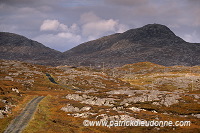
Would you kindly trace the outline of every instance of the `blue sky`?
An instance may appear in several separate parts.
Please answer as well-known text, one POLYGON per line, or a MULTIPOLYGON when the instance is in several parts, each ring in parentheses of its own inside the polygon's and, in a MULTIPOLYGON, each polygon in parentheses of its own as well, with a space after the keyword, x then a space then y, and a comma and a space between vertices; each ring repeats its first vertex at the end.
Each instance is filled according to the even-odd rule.
POLYGON ((49 47, 61 51, 65 51, 81 43, 115 33, 121 33, 129 29, 141 27, 147 24, 156 23, 162 24, 167 26, 177 35, 189 42, 200 42, 200 1, 198 0, 126 0, 27 0, 0 0, 0 31, 16 33, 37 41, 40 42, 49 47))

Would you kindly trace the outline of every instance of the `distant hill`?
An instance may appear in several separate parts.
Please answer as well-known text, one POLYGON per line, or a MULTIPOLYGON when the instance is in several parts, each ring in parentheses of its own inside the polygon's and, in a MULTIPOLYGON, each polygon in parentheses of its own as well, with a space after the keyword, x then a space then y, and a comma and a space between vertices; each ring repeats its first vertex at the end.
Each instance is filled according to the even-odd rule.
POLYGON ((200 43, 190 43, 185 41, 179 37, 174 34, 169 28, 163 25, 157 24, 149 24, 140 28, 134 29, 129 30, 123 33, 119 33, 103 37, 96 40, 86 42, 75 47, 63 53, 60 52, 47 47, 42 44, 19 35, 11 33, 0 32, 0 59, 16 60, 44 65, 53 65, 51 66, 65 65, 76 66, 81 65, 85 66, 110 67, 117 67, 122 66, 126 64, 131 64, 139 62, 151 62, 157 64, 166 66, 181 65, 185 66, 196 65, 200 65, 200 43))
POLYGON ((33 63, 45 65, 56 65, 56 57, 63 53, 60 52, 47 47, 40 43, 29 39, 23 36, 11 33, 4 32, 0 32, 0 59, 13 60, 18 60, 33 63))
POLYGON ((100 65, 104 64, 106 66, 113 67, 140 62, 146 62, 146 61, 158 64, 167 66, 178 65, 200 65, 200 43, 189 43, 177 36, 167 27, 163 25, 157 24, 149 24, 140 28, 134 29, 129 30, 123 33, 114 34, 109 36, 102 37, 102 38, 84 43, 77 46, 68 51, 64 52, 64 63, 69 65, 76 65, 80 64, 85 65, 100 65))

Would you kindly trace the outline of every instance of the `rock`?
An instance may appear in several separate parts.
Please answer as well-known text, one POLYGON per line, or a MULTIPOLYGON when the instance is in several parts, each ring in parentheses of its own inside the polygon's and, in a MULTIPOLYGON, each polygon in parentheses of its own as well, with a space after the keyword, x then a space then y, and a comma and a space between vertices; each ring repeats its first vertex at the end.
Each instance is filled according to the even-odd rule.
POLYGON ((19 93, 19 90, 16 88, 11 88, 12 90, 13 91, 17 93, 19 93))
POLYGON ((80 111, 78 107, 74 107, 70 105, 65 106, 67 107, 62 107, 61 110, 67 112, 79 112, 80 111))
POLYGON ((91 107, 87 107, 89 106, 85 107, 84 107, 79 110, 81 111, 87 111, 91 109, 91 107))
POLYGON ((96 115, 98 113, 85 112, 81 113, 77 113, 71 114, 71 116, 83 118, 87 118, 91 115, 96 115))
POLYGON ((200 118, 200 114, 192 114, 192 116, 197 117, 199 120, 200 118))
POLYGON ((109 116, 106 114, 101 114, 95 117, 97 118, 94 119, 99 119, 100 117, 100 121, 126 121, 137 120, 135 118, 128 115, 117 115, 109 116))
POLYGON ((103 106, 101 105, 109 106, 113 106, 114 100, 116 99, 112 98, 100 98, 92 96, 88 96, 84 94, 82 96, 78 94, 69 94, 65 97, 68 99, 77 101, 81 101, 81 103, 90 104, 90 105, 94 105, 103 106))
POLYGON ((178 95, 174 94, 167 94, 169 95, 165 95, 167 96, 161 100, 160 104, 162 104, 168 107, 174 104, 179 103, 178 99, 182 98, 178 95))
POLYGON ((135 112, 143 111, 147 111, 146 110, 135 107, 130 107, 132 108, 127 108, 135 112))
POLYGON ((13 81, 13 78, 9 76, 7 76, 6 75, 5 80, 9 80, 13 81))
MULTIPOLYGON (((160 104, 167 106, 167 107, 172 105, 178 103, 180 98, 180 94, 173 93, 169 94, 165 91, 150 90, 148 91, 143 91, 143 94, 139 96, 133 96, 129 98, 123 99, 123 100, 120 104, 120 105, 124 105, 128 103, 146 102, 150 102, 154 101, 153 102, 152 104, 157 105, 162 105, 160 104)), ((134 94, 141 94, 141 90, 135 90, 134 94)))
POLYGON ((73 106, 69 104, 65 107, 63 107, 60 109, 66 112, 76 112, 87 111, 91 109, 91 107, 87 106, 80 109, 77 107, 73 107, 73 106))
MULTIPOLYGON (((75 101, 82 101, 83 99, 86 99, 81 96, 79 96, 79 94, 69 94, 66 96, 66 98, 71 100, 75 100, 75 101)), ((87 97, 86 98, 87 98, 87 97)))

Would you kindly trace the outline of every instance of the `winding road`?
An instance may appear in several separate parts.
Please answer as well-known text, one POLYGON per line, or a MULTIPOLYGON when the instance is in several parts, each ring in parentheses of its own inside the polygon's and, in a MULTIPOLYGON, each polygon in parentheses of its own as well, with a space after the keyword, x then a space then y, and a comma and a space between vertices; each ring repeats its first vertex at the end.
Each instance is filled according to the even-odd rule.
POLYGON ((10 124, 4 132, 5 133, 20 133, 26 126, 30 120, 34 113, 36 109, 38 104, 44 97, 45 96, 39 96, 37 97, 32 99, 26 106, 20 115, 15 118, 10 124))

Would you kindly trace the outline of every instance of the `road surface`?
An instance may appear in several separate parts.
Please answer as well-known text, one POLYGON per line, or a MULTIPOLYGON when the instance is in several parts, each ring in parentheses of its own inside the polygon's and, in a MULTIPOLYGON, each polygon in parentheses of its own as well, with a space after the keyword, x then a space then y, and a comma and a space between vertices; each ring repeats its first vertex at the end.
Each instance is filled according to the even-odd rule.
POLYGON ((33 99, 27 104, 25 108, 20 115, 15 118, 10 124, 4 132, 5 133, 20 133, 26 126, 30 120, 34 113, 36 109, 38 104, 44 97, 45 96, 39 96, 33 99))

